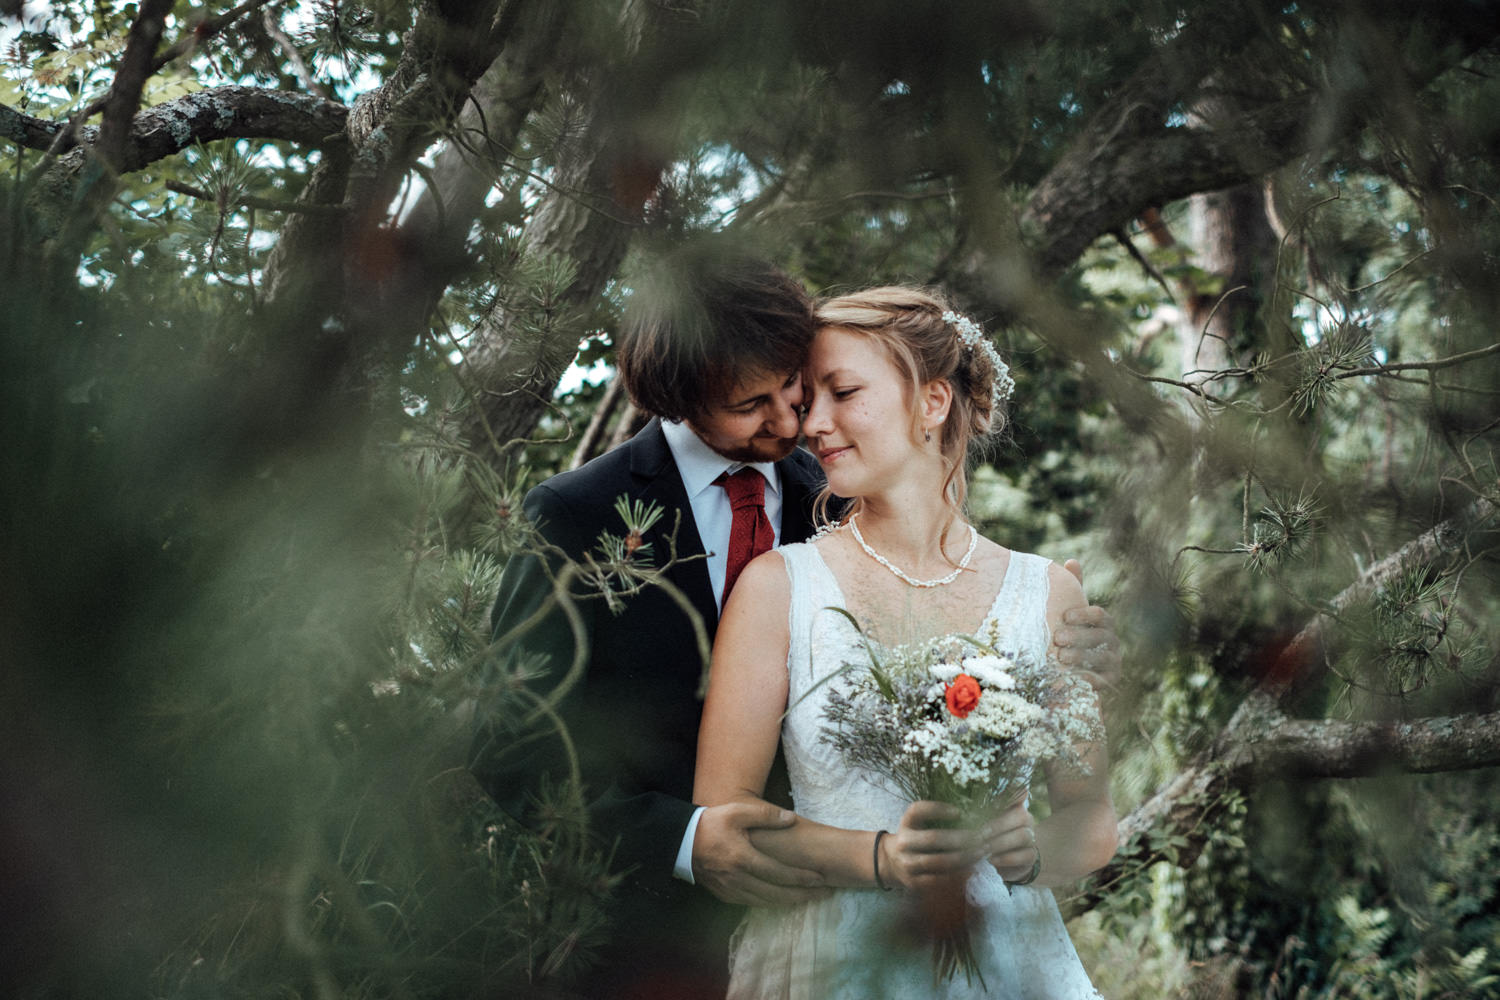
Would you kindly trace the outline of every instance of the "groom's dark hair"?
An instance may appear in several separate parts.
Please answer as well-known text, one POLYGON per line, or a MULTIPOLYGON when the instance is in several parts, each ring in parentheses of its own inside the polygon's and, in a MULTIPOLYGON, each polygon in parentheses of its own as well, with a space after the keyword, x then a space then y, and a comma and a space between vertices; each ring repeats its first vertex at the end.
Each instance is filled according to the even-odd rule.
POLYGON ((636 405, 644 411, 673 421, 703 416, 742 379, 770 374, 789 374, 803 367, 813 333, 812 301, 801 284, 766 260, 742 251, 713 245, 696 244, 677 249, 640 278, 628 304, 617 354, 618 372, 636 405))

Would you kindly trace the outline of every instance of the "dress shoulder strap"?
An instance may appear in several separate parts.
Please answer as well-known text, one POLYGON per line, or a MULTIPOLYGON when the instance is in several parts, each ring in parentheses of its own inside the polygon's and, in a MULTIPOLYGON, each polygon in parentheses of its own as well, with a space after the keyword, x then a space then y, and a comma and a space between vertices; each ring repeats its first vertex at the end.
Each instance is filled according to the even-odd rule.
POLYGON ((813 630, 821 610, 829 606, 844 606, 844 598, 836 580, 813 542, 806 542, 781 546, 776 551, 781 553, 788 576, 790 593, 788 613, 790 662, 796 662, 810 647, 813 630))
POLYGON ((1050 590, 1048 571, 1050 560, 1036 554, 1013 551, 1002 587, 996 598, 989 621, 994 636, 1003 647, 1019 650, 1028 649, 1043 656, 1051 641, 1051 632, 1046 620, 1046 611, 1050 590))

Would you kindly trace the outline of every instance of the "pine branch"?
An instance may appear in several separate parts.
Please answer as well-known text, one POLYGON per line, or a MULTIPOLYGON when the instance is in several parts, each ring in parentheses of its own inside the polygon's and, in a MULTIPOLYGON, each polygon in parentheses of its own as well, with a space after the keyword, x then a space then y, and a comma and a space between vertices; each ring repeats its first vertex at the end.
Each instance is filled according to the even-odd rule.
POLYGON ((1246 696, 1210 748, 1196 757, 1164 787, 1121 820, 1118 827, 1120 847, 1113 859, 1064 904, 1069 916, 1091 910, 1115 884, 1164 859, 1186 868, 1204 848, 1226 796, 1278 778, 1352 778, 1392 772, 1425 773, 1500 766, 1500 712, 1420 719, 1401 722, 1292 719, 1281 710, 1279 702, 1313 662, 1322 637, 1339 612, 1370 597, 1408 571, 1459 551, 1474 528, 1495 516, 1496 503, 1480 498, 1454 517, 1444 521, 1368 568, 1358 580, 1328 602, 1328 611, 1312 620, 1284 651, 1268 684, 1246 696))
POLYGON ((1310 672, 1319 668, 1324 661, 1320 653, 1323 641, 1338 614, 1354 604, 1367 600, 1404 572, 1430 564, 1459 551, 1473 526, 1484 524, 1496 515, 1496 503, 1480 497, 1457 515, 1442 522, 1366 569, 1359 579, 1327 602, 1327 611, 1317 616, 1298 633, 1279 656, 1267 689, 1278 699, 1284 697, 1295 683, 1306 681, 1310 672))
MULTIPOLYGON (((228 204, 233 206, 274 212, 297 213, 307 213, 340 216, 345 212, 341 205, 324 205, 295 202, 281 202, 238 193, 228 204)), ((207 202, 218 204, 218 196, 206 190, 184 183, 168 179, 164 185, 167 190, 207 202)))
POLYGON ((1426 371, 1434 371, 1459 365, 1500 352, 1500 344, 1493 344, 1489 346, 1449 357, 1420 362, 1408 362, 1384 364, 1330 374, 1329 379, 1344 379, 1369 375, 1384 375, 1396 372, 1417 370, 1426 371))
POLYGON ((152 64, 150 73, 154 74, 179 57, 197 50, 207 41, 220 33, 243 16, 267 5, 272 0, 245 0, 239 5, 219 15, 199 21, 187 34, 181 37, 158 56, 152 64))
POLYGON ((263 15, 263 24, 267 34, 286 60, 290 63, 294 74, 306 89, 320 98, 328 99, 330 95, 327 90, 314 76, 311 70, 293 41, 280 27, 271 11, 265 11, 263 15))

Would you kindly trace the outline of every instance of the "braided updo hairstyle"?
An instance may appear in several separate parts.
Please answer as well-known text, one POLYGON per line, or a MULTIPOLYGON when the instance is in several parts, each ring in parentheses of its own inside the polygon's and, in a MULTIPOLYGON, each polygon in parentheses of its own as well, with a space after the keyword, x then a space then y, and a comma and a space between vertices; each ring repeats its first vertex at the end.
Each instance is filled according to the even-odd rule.
MULTIPOLYGON (((814 316, 817 328, 833 327, 867 337, 882 348, 912 389, 908 398, 914 401, 921 386, 936 379, 946 380, 954 391, 948 417, 940 429, 940 452, 948 467, 943 497, 960 511, 967 495, 966 462, 970 452, 997 437, 1006 425, 1005 403, 995 404, 993 390, 997 374, 990 352, 968 346, 943 314, 954 309, 942 294, 932 289, 904 286, 883 286, 826 299, 816 306, 814 316)), ((920 413, 913 404, 911 432, 914 440, 922 435, 920 413)))

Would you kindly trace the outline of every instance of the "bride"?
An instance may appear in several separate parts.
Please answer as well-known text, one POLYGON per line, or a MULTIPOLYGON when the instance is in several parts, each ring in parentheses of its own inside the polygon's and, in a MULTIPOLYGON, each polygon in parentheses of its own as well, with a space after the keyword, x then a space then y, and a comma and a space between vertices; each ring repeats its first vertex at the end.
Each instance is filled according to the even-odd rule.
POLYGON ((908 802, 880 776, 851 768, 822 737, 826 699, 845 679, 827 676, 866 654, 850 616, 879 647, 982 631, 1006 648, 1043 656, 1064 611, 1086 604, 1077 581, 1060 566, 979 537, 963 514, 968 447, 1000 431, 1012 383, 1003 362, 975 325, 925 290, 889 286, 834 298, 822 304, 805 377, 805 436, 827 475, 829 493, 853 501, 841 522, 812 541, 775 549, 747 566, 719 623, 700 739, 694 798, 701 805, 758 800, 781 739, 799 818, 790 828, 755 831, 755 845, 791 864, 817 871, 834 890, 822 899, 792 907, 752 909, 737 933, 731 956, 731 998, 942 997, 1068 998, 1096 996, 1070 942, 1048 887, 1069 883, 1105 864, 1117 846, 1103 746, 1084 747, 1087 774, 1044 766, 1050 813, 1034 822, 1025 797, 1000 807, 980 825, 960 824, 956 808, 935 802, 908 802), (931 948, 912 921, 946 894, 966 894, 969 935, 979 976, 934 976, 931 948))

